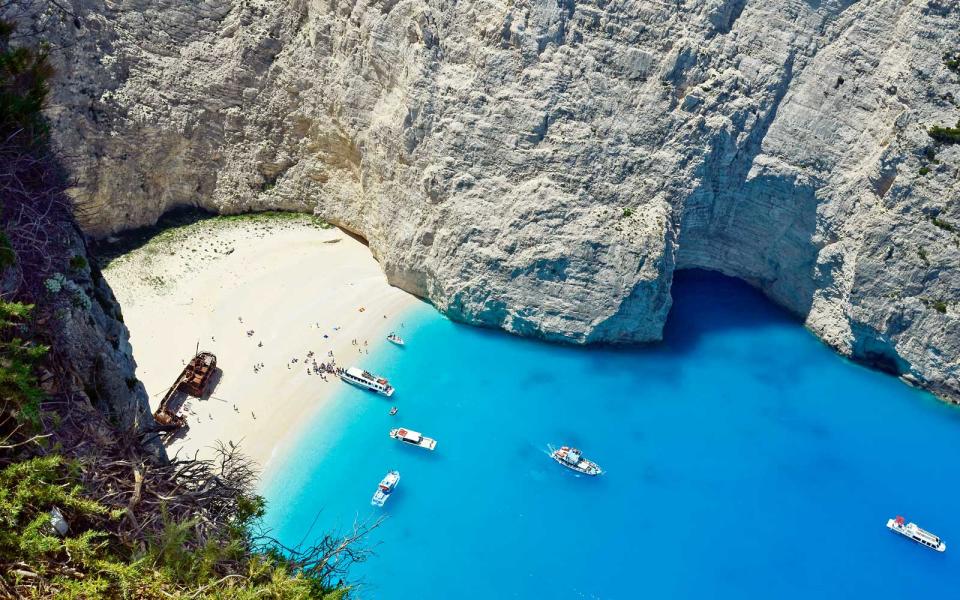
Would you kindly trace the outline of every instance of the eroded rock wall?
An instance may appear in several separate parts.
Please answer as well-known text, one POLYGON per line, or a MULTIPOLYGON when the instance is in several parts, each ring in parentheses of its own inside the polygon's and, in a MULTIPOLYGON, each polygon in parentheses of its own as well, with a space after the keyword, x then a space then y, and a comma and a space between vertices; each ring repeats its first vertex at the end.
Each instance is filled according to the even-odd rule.
POLYGON ((174 205, 196 205, 223 213, 272 208, 312 211, 365 237, 392 282, 428 299, 456 318, 525 334, 578 342, 656 340, 669 310, 672 273, 676 268, 709 267, 748 280, 805 319, 809 327, 839 351, 918 380, 947 397, 960 397, 960 263, 959 146, 938 146, 925 132, 930 125, 954 124, 959 117, 960 75, 948 68, 942 55, 960 49, 960 6, 947 0, 482 0, 205 0, 84 0, 74 4, 78 18, 56 21, 60 75, 52 113, 59 142, 70 156, 88 232, 100 236, 152 222, 174 205))

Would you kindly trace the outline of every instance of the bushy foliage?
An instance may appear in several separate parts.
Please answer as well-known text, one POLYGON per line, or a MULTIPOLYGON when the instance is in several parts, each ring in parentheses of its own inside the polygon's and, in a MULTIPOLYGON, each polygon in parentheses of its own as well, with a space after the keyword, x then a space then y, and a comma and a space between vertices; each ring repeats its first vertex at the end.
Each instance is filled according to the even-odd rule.
POLYGON ((960 74, 960 52, 956 52, 954 53, 948 53, 944 55, 944 63, 947 67, 949 69, 959 74, 960 74))
MULTIPOLYGON (((346 597, 347 589, 329 590, 316 580, 295 572, 285 558, 275 551, 250 555, 245 549, 249 534, 242 528, 237 529, 232 543, 222 544, 209 543, 197 551, 190 551, 189 541, 194 534, 192 522, 168 522, 161 535, 132 550, 96 525, 116 521, 124 517, 124 509, 111 509, 87 497, 77 478, 81 465, 51 454, 14 463, 0 471, 0 596, 12 589, 35 598, 121 598, 150 599, 162 597, 225 598, 323 599, 332 600, 346 597), (63 515, 70 528, 64 536, 59 535, 50 522, 54 509, 63 515), (242 560, 244 568, 239 572, 222 576, 218 569, 220 562, 242 560)), ((251 496, 253 506, 263 502, 251 496)))
POLYGON ((46 346, 29 341, 30 330, 28 321, 33 305, 0 301, 0 444, 15 443, 24 435, 35 432, 40 427, 40 402, 44 395, 37 378, 37 370, 39 363, 49 350, 46 346))
POLYGON ((950 127, 934 126, 928 129, 928 135, 933 139, 939 142, 951 144, 960 143, 960 120, 955 127, 950 127))

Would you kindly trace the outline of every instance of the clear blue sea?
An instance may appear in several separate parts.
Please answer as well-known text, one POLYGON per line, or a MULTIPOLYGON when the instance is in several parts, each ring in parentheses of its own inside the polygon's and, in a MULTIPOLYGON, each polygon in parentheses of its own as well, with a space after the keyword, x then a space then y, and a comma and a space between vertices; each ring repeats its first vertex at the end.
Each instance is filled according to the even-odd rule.
POLYGON ((330 410, 323 411, 263 485, 269 504, 268 523, 286 544, 381 513, 389 517, 373 535, 377 555, 351 571, 361 598, 407 599, 576 598, 948 598, 960 595, 960 411, 891 377, 845 361, 823 345, 797 321, 745 284, 709 272, 678 272, 674 286, 674 304, 662 344, 629 348, 573 348, 536 342, 451 322, 426 305, 405 320, 406 349, 384 346, 364 365, 389 377, 399 391, 390 400, 343 385, 330 410), (581 477, 555 464, 546 454, 548 445, 575 444, 607 471, 600 478, 581 477), (885 521, 898 513, 943 537, 949 549, 942 555, 888 532, 885 521), (386 436, 398 424, 439 439, 435 453, 401 445, 386 436), (403 478, 384 510, 376 511, 368 503, 381 477, 396 468, 403 478), (400 407, 397 417, 387 415, 392 404, 400 407))

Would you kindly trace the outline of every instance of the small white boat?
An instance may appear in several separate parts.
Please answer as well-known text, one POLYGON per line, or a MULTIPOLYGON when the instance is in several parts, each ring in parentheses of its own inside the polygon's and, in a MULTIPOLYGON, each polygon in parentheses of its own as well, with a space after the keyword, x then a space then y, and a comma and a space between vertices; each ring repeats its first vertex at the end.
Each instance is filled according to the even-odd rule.
POLYGON ((905 519, 901 516, 898 516, 894 519, 887 520, 887 527, 892 531, 900 534, 922 545, 943 553, 946 549, 946 544, 937 536, 927 531, 922 529, 913 523, 905 523, 905 519))
POLYGON ((390 386, 388 380, 382 377, 376 376, 364 370, 357 367, 351 367, 338 373, 342 380, 362 388, 367 389, 388 397, 392 396, 394 392, 394 388, 390 386))
POLYGON ((394 333, 390 333, 386 339, 396 345, 400 346, 404 346, 405 344, 404 340, 398 335, 394 333))
POLYGON ((387 473, 378 486, 377 490, 373 496, 371 502, 373 506, 383 507, 398 484, 400 479, 400 475, 398 471, 394 470, 387 473))
POLYGON ((418 432, 404 428, 398 428, 390 431, 390 437, 407 444, 427 449, 433 451, 437 444, 436 440, 424 436, 418 432))
POLYGON ((595 463, 584 458, 580 449, 563 446, 559 449, 551 451, 551 457, 557 462, 565 467, 583 474, 594 476, 602 474, 602 469, 595 463))

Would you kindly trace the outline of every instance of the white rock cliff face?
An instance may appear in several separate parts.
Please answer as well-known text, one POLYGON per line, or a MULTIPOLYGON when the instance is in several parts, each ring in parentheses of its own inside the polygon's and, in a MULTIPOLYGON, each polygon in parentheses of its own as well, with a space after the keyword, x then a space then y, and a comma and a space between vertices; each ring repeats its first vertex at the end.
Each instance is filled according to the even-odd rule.
POLYGON ((669 308, 673 270, 700 266, 745 279, 805 319, 809 328, 842 353, 906 376, 949 398, 960 399, 960 145, 938 145, 926 133, 931 125, 953 125, 960 117, 960 74, 947 68, 944 53, 960 50, 960 7, 953 0, 358 0, 86 0, 74 3, 78 18, 54 23, 60 77, 54 93, 53 126, 79 180, 76 192, 88 233, 101 236, 154 221, 172 206, 193 205, 224 213, 273 208, 312 211, 365 237, 392 283, 429 299, 454 318, 554 340, 635 342, 659 339, 669 308))

